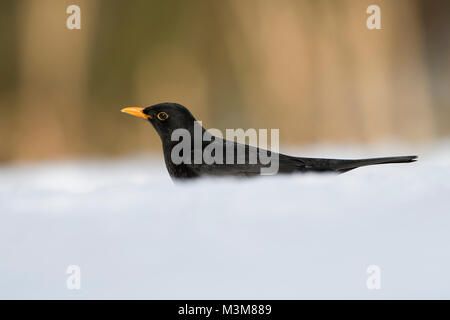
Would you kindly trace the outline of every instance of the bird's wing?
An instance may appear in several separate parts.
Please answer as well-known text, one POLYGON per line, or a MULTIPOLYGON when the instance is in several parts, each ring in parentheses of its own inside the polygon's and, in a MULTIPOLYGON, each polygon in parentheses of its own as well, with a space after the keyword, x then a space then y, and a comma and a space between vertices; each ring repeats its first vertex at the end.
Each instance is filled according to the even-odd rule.
MULTIPOLYGON (((262 169, 271 167, 269 160, 278 162, 277 168, 279 173, 288 173, 298 171, 302 171, 305 165, 299 158, 289 156, 273 152, 263 149, 222 139, 216 137, 212 142, 207 141, 203 142, 202 151, 204 155, 212 154, 216 161, 204 162, 197 164, 192 160, 193 164, 188 165, 189 169, 199 174, 222 175, 250 176, 261 174, 262 169), (222 150, 222 154, 215 153, 220 149, 222 150), (209 152, 215 148, 214 152, 209 152)), ((195 147, 192 152, 195 152, 195 147)))

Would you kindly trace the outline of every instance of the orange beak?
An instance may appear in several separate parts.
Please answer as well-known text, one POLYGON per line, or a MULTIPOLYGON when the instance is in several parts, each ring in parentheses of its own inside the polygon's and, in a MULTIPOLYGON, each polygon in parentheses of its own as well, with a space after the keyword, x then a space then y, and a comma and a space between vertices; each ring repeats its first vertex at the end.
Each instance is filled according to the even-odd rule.
POLYGON ((138 107, 127 107, 122 109, 121 108, 121 112, 127 113, 137 117, 140 117, 146 119, 151 119, 151 116, 147 115, 143 113, 144 108, 138 107))

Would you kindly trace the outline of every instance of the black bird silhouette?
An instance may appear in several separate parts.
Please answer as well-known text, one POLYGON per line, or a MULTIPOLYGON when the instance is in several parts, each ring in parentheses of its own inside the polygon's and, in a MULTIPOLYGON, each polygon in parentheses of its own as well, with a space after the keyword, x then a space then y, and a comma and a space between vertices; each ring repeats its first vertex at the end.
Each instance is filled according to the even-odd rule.
MULTIPOLYGON (((177 179, 193 178, 205 175, 225 176, 229 175, 236 176, 251 176, 260 175, 263 168, 268 168, 269 164, 260 159, 261 154, 265 154, 269 157, 278 156, 278 169, 277 173, 282 174, 304 172, 329 172, 342 173, 363 166, 392 163, 406 163, 415 161, 418 156, 401 156, 347 160, 297 157, 273 153, 267 150, 223 139, 212 135, 199 124, 187 108, 179 104, 166 102, 144 108, 136 107, 127 107, 120 111, 146 119, 153 125, 161 139, 166 167, 171 177, 177 179), (182 149, 180 156, 185 156, 181 162, 172 160, 172 152, 180 140, 172 141, 172 134, 177 129, 185 129, 189 134, 191 141, 190 155, 183 155, 182 149), (218 143, 223 147, 222 160, 212 163, 203 161, 199 163, 195 161, 196 150, 202 154, 207 147, 218 143), (194 138, 196 130, 207 138, 196 144, 194 138), (231 161, 225 161, 226 155, 232 153, 231 161), (258 160, 253 162, 249 160, 252 156, 258 160)), ((210 153, 215 156, 214 152, 210 153)))

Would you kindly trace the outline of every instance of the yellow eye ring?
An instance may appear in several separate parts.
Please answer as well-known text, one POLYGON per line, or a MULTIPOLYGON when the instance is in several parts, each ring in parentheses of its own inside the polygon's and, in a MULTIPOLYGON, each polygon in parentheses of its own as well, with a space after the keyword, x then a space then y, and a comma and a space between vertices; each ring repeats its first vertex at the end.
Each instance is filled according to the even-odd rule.
POLYGON ((169 116, 166 112, 160 112, 157 114, 157 118, 162 121, 166 120, 169 116))

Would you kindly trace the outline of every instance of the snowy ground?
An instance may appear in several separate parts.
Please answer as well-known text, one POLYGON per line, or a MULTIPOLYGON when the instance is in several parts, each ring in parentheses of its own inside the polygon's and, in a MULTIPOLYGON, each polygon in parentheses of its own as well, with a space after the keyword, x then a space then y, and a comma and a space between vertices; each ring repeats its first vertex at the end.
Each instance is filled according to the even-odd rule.
POLYGON ((173 185, 159 157, 140 157, 111 161, 80 161, 6 166, 0 167, 0 298, 60 298, 67 299, 90 298, 209 299, 223 298, 282 299, 315 298, 357 298, 366 299, 399 298, 450 298, 450 141, 425 148, 335 148, 325 147, 294 152, 306 156, 327 156, 348 157, 398 155, 411 152, 419 154, 420 161, 413 164, 375 166, 356 170, 343 175, 302 175, 238 180, 232 179, 204 180, 182 185, 173 185), (68 290, 66 286, 68 265, 78 265, 81 269, 81 290, 68 290), (366 285, 368 265, 379 265, 381 272, 381 290, 369 290, 366 285))

